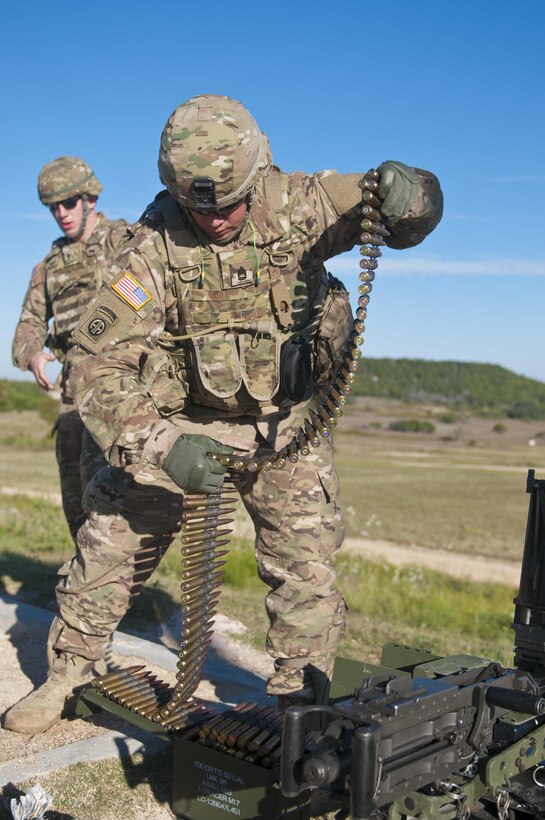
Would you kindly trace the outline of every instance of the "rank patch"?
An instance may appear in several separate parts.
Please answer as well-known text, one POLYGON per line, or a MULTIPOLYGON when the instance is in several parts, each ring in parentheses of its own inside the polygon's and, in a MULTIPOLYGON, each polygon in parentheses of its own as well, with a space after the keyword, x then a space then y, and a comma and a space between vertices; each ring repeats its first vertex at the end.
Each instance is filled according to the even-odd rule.
POLYGON ((255 277, 253 269, 243 266, 245 265, 230 265, 231 283, 231 287, 237 287, 246 285, 252 283, 255 277))
POLYGON ((138 311, 144 305, 152 299, 151 294, 135 279, 126 271, 121 278, 112 285, 112 289, 126 302, 133 308, 138 311))

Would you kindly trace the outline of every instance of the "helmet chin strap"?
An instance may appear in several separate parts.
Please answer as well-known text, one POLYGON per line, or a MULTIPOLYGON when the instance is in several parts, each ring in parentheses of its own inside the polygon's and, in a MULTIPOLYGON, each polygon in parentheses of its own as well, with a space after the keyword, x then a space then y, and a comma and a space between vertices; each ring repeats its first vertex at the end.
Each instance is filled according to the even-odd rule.
POLYGON ((80 225, 79 231, 75 236, 70 238, 75 242, 81 240, 86 227, 87 221, 92 209, 90 208, 87 194, 81 195, 82 207, 82 219, 80 225))

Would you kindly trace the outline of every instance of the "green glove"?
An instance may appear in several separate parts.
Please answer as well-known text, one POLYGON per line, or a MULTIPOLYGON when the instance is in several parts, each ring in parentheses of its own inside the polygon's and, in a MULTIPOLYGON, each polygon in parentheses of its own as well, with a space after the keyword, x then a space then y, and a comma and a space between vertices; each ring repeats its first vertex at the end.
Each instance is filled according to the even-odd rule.
POLYGON ((396 222, 409 211, 420 189, 420 183, 418 175, 414 169, 400 162, 389 160, 379 165, 378 170, 381 176, 378 194, 382 201, 381 210, 382 215, 392 223, 396 222))
POLYGON ((222 485, 226 468, 217 461, 209 456, 208 453, 215 453, 223 455, 228 455, 234 452, 232 448, 204 435, 184 434, 177 439, 163 462, 162 468, 175 482, 182 489, 192 492, 212 493, 218 491, 222 485))

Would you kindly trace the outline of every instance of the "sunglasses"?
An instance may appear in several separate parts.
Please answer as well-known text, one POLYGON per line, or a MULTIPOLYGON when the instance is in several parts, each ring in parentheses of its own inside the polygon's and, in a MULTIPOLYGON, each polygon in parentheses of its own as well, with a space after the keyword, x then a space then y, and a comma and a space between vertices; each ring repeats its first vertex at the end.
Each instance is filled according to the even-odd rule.
POLYGON ((79 200, 80 200, 80 196, 75 196, 59 202, 54 203, 49 206, 52 213, 55 213, 61 206, 67 210, 73 210, 76 206, 79 200))

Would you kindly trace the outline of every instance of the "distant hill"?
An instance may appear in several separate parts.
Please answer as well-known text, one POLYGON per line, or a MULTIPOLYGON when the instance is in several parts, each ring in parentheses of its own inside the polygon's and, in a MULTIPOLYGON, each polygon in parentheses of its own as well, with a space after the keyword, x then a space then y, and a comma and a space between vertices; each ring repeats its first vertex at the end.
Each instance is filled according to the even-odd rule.
POLYGON ((363 358, 354 387, 354 393, 358 395, 390 398, 410 402, 429 402, 484 415, 539 420, 545 419, 545 383, 518 375, 498 365, 412 359, 371 359, 363 358))
MULTIPOLYGON (((518 375, 502 367, 495 365, 449 361, 439 362, 416 359, 372 359, 363 357, 354 386, 354 395, 389 398, 409 402, 428 402, 481 415, 498 416, 534 420, 545 420, 545 383, 518 375)), ((0 412, 23 410, 36 410, 48 421, 55 418, 57 406, 55 401, 31 382, 0 379, 0 412)))

